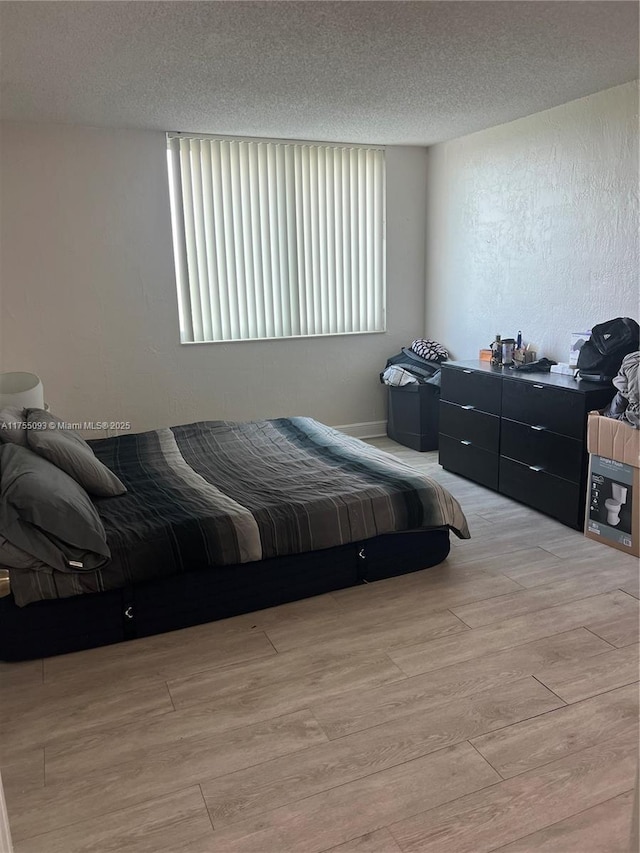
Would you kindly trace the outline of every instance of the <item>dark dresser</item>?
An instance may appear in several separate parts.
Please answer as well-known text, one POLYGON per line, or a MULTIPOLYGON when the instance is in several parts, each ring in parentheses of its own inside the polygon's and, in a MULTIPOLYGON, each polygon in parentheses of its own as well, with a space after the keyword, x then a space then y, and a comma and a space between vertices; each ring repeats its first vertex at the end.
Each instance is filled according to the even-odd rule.
POLYGON ((443 362, 440 411, 439 460, 444 468, 504 494, 545 513, 576 529, 583 528, 587 473, 586 424, 588 411, 603 408, 613 397, 615 390, 612 385, 579 381, 565 375, 546 373, 525 373, 477 361, 443 362))

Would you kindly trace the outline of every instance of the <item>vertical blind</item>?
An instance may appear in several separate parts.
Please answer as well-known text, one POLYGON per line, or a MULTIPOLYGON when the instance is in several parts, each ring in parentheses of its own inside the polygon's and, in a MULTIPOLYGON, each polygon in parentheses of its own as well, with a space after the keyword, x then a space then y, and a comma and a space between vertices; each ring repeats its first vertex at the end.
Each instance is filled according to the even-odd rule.
POLYGON ((168 134, 168 155, 173 234, 181 334, 182 342, 202 342, 383 331, 385 327, 385 177, 384 150, 366 147, 252 141, 168 134))

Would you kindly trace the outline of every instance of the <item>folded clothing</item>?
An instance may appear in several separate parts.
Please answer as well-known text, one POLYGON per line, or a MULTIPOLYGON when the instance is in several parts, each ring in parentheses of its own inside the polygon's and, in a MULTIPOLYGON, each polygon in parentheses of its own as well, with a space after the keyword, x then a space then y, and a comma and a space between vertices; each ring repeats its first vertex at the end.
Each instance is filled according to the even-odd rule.
POLYGON ((441 368, 438 362, 426 360, 410 349, 403 347, 401 352, 396 354, 388 359, 385 366, 385 371, 380 374, 380 382, 384 384, 409 384, 405 382, 388 382, 385 376, 389 368, 393 366, 401 368, 413 376, 419 384, 432 384, 440 387, 441 368))
POLYGON ((633 428, 640 429, 640 393, 638 383, 639 379, 640 351, 629 353, 623 360, 619 372, 613 380, 614 386, 618 389, 616 395, 604 411, 604 415, 611 418, 628 422, 633 428))
POLYGON ((384 384, 398 387, 410 384, 418 384, 418 378, 410 372, 399 365, 391 365, 385 369, 382 375, 382 380, 384 384))

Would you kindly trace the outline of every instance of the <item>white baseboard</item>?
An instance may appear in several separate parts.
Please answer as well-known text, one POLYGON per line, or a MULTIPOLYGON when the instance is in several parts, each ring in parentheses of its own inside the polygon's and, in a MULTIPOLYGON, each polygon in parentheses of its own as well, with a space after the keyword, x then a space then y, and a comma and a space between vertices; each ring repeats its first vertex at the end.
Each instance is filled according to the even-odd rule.
POLYGON ((387 425, 387 421, 375 421, 373 422, 366 422, 335 426, 333 428, 342 432, 348 435, 362 439, 378 437, 386 435, 387 425))

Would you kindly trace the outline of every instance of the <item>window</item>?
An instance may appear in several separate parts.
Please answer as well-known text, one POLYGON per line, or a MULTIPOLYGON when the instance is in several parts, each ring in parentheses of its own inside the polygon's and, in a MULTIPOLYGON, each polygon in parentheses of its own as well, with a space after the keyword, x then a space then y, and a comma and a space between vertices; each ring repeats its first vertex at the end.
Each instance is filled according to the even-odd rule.
POLYGON ((168 155, 173 235, 181 335, 183 343, 375 332, 385 330, 385 188, 384 149, 368 147, 248 140, 168 134, 168 155))

